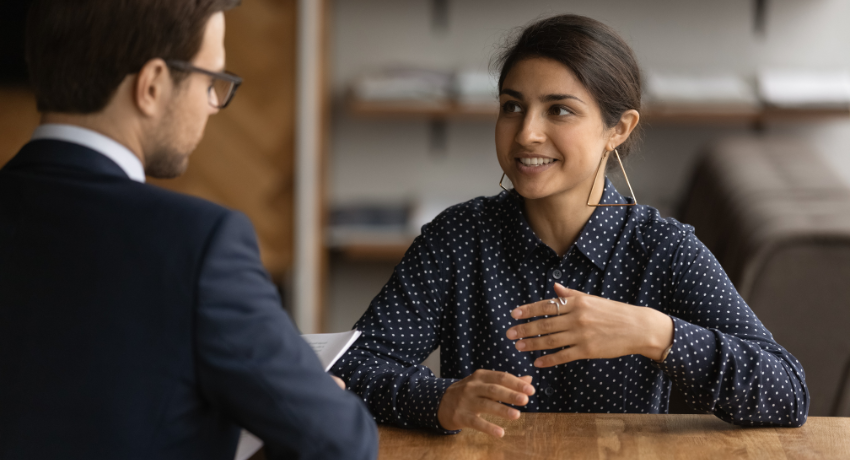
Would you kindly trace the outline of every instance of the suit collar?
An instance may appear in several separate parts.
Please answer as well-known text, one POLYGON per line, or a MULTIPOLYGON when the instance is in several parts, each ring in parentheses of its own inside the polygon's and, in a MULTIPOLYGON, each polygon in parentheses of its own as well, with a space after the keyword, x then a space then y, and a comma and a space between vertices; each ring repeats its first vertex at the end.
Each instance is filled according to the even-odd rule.
POLYGON ((121 167, 129 178, 138 182, 145 182, 144 168, 138 157, 125 146, 109 137, 89 129, 67 124, 42 124, 32 134, 32 141, 38 140, 49 139, 74 143, 95 151, 107 157, 121 167))
POLYGON ((101 175, 130 180, 126 172, 116 163, 106 156, 94 150, 75 143, 56 140, 43 139, 32 141, 25 145, 18 154, 3 167, 3 171, 33 170, 44 172, 60 174, 78 174, 101 175))

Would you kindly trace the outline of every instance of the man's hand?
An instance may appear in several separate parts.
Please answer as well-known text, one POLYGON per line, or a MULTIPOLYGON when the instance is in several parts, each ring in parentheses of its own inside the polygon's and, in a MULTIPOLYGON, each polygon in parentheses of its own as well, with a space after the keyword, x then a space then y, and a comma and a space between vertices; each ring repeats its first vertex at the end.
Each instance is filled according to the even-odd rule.
POLYGON ((659 361, 664 350, 673 342, 673 323, 669 316, 651 308, 639 307, 586 294, 555 284, 555 291, 561 300, 546 300, 519 307, 512 312, 512 317, 517 319, 550 316, 510 328, 507 332, 507 337, 512 340, 522 339, 516 342, 516 349, 523 352, 560 349, 537 359, 533 364, 537 367, 549 367, 581 359, 595 359, 614 358, 632 354, 639 354, 659 361))
POLYGON ((344 390, 346 389, 346 385, 344 381, 341 378, 331 375, 332 378, 339 387, 344 390))
POLYGON ((536 392, 531 384, 532 376, 517 377, 504 372, 479 369, 469 376, 451 385, 444 394, 438 410, 438 420, 444 429, 451 430, 470 428, 500 438, 504 435, 504 429, 481 418, 481 414, 488 414, 511 420, 520 418, 520 411, 501 403, 524 406, 528 403, 528 397, 536 392))

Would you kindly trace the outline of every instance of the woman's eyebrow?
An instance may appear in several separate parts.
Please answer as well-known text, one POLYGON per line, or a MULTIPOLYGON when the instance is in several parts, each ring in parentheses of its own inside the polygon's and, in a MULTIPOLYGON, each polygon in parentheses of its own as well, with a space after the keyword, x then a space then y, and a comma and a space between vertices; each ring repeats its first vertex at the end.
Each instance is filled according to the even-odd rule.
POLYGON ((521 92, 515 90, 509 89, 503 89, 500 91, 500 95, 505 94, 515 98, 519 100, 524 100, 524 97, 521 92))
POLYGON ((584 104, 586 104, 581 99, 575 96, 567 94, 551 94, 540 97, 541 102, 548 102, 561 101, 567 99, 571 99, 576 100, 584 104))
MULTIPOLYGON (((585 104, 581 99, 575 96, 567 94, 550 94, 540 97, 540 101, 545 103, 548 102, 561 101, 567 99, 573 99, 585 104)), ((524 96, 521 92, 511 89, 505 88, 500 91, 500 95, 504 94, 515 98, 521 101, 524 100, 524 96)))

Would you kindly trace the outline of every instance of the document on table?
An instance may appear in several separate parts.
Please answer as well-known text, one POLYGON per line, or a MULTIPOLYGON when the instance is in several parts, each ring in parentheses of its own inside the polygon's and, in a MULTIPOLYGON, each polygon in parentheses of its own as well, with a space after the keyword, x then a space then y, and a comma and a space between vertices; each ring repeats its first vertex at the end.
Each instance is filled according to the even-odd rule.
POLYGON ((351 331, 339 333, 315 334, 305 334, 301 336, 311 346, 318 356, 326 371, 329 371, 335 362, 345 353, 361 334, 359 330, 351 330, 351 331))
POLYGON ((246 430, 242 429, 234 460, 247 460, 259 450, 263 445, 263 441, 258 438, 246 430))
MULTIPOLYGON (((301 336, 312 348, 316 353, 325 370, 328 372, 335 362, 345 353, 361 334, 359 330, 353 330, 346 332, 338 333, 316 334, 305 334, 301 336)), ((235 460, 247 460, 253 455, 263 446, 263 442, 258 438, 246 430, 242 430, 235 457, 235 460)))

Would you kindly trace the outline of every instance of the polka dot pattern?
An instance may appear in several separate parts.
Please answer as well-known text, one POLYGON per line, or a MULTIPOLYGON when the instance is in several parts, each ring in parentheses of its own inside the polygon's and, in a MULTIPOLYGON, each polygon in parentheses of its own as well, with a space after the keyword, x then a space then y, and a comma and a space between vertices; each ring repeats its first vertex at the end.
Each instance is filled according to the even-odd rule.
MULTIPOLYGON (((807 418, 809 397, 801 364, 777 343, 736 291, 715 258, 693 234, 693 227, 660 216, 656 209, 647 206, 597 207, 576 242, 562 258, 535 236, 523 214, 522 197, 504 191, 495 197, 482 197, 449 208, 424 227, 385 286, 355 326, 364 333, 333 368, 367 404, 377 422, 409 427, 424 427, 443 431, 437 420, 437 409, 447 386, 481 368, 533 376, 537 392, 521 410, 532 412, 667 413, 670 385, 676 385, 695 409, 710 411, 723 420, 740 425, 801 426, 807 418), (545 369, 534 368, 533 361, 547 352, 519 352, 505 335, 508 328, 528 320, 514 320, 509 312, 520 305, 555 297, 554 282, 593 295, 661 311, 674 319, 674 346, 663 364, 639 355, 577 361, 545 369), (420 364, 439 345, 441 379, 420 364)), ((607 180, 602 203, 628 203, 607 180)))

